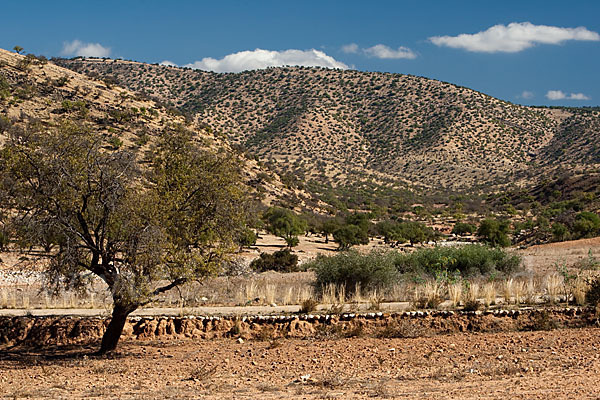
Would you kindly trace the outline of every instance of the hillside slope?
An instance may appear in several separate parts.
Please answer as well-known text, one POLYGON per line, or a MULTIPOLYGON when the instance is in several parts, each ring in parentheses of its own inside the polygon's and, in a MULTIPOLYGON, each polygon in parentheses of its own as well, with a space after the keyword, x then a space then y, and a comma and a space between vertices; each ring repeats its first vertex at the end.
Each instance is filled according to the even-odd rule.
MULTIPOLYGON (((152 144, 160 131, 179 125, 194 132, 197 140, 216 151, 231 151, 230 146, 221 138, 217 137, 209 127, 191 122, 181 115, 158 105, 154 101, 141 98, 131 91, 110 85, 47 62, 43 57, 24 56, 0 49, 0 143, 4 140, 6 133, 15 127, 27 129, 54 129, 64 123, 73 123, 107 137, 112 145, 143 151, 152 144)), ((292 203, 301 206, 310 201, 310 196, 301 191, 286 188, 277 175, 261 167, 256 161, 240 156, 243 164, 244 179, 250 193, 268 205, 275 203, 292 203)))
POLYGON ((354 186, 358 189, 375 185, 391 188, 420 188, 430 192, 489 190, 513 183, 525 185, 553 172, 558 166, 580 172, 600 166, 600 112, 595 109, 554 109, 526 107, 509 103, 466 88, 425 78, 408 75, 299 67, 266 69, 232 74, 223 74, 125 61, 93 59, 55 60, 55 62, 80 72, 114 81, 134 91, 145 94, 193 116, 200 122, 209 124, 227 137, 232 144, 240 146, 264 160, 276 163, 278 170, 289 173, 314 188, 329 186, 354 186))

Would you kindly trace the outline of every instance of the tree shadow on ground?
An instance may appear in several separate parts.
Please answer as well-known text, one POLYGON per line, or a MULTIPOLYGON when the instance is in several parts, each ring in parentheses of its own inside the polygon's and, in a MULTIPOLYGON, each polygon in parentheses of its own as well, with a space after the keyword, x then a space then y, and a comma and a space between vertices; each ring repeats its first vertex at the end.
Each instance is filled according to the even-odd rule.
POLYGON ((64 345, 31 346, 18 345, 4 348, 0 347, 0 363, 13 363, 15 367, 23 366, 24 367, 35 365, 51 365, 64 362, 69 362, 80 361, 90 359, 117 359, 129 357, 132 353, 125 350, 119 350, 103 355, 98 355, 99 342, 91 342, 86 344, 64 345))

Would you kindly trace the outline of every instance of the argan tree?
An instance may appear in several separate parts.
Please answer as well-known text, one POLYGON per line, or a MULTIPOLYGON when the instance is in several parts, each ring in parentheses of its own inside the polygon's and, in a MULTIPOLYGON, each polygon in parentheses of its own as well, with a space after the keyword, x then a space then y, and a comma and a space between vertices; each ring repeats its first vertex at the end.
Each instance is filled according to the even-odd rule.
POLYGON ((13 219, 14 232, 26 232, 28 241, 42 236, 31 232, 53 231, 54 249, 49 253, 50 261, 47 268, 48 286, 57 291, 64 288, 85 290, 92 275, 105 282, 113 300, 112 318, 102 339, 99 353, 105 353, 116 348, 128 314, 147 304, 155 297, 189 281, 201 279, 216 272, 224 258, 235 250, 234 243, 244 222, 244 196, 240 188, 239 164, 228 154, 205 151, 194 139, 192 134, 180 127, 169 128, 160 134, 146 154, 137 154, 127 149, 111 147, 105 137, 73 124, 64 124, 55 129, 39 131, 13 129, 0 152, 0 196, 13 219))
POLYGON ((284 239, 288 247, 291 248, 298 245, 299 241, 297 236, 303 234, 306 228, 306 222, 291 210, 278 207, 272 207, 267 210, 263 216, 263 220, 266 222, 266 227, 269 232, 284 239))

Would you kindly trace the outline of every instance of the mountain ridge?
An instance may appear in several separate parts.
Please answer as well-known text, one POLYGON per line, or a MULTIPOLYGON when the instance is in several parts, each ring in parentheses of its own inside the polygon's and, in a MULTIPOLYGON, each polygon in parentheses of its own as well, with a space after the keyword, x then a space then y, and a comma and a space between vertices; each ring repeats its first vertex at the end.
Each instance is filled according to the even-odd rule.
POLYGON ((508 183, 523 184, 543 173, 551 173, 558 165, 580 171, 600 166, 600 151, 594 140, 600 133, 600 114, 597 110, 561 109, 520 106, 453 84, 410 75, 301 67, 288 67, 223 74, 174 67, 104 59, 59 59, 57 63, 81 72, 112 79, 134 91, 142 92, 193 116, 199 121, 209 124, 224 134, 231 143, 255 154, 262 160, 276 163, 281 171, 291 173, 308 182, 315 181, 331 186, 365 180, 398 187, 456 191, 503 187, 508 183))
MULTIPOLYGON (((115 86, 111 83, 92 79, 73 71, 48 62, 44 57, 26 56, 0 49, 0 144, 4 141, 10 129, 39 130, 60 129, 61 124, 75 124, 83 129, 90 129, 107 138, 113 146, 131 149, 140 154, 153 143, 160 131, 180 126, 193 132, 195 139, 208 149, 234 153, 227 143, 204 124, 198 124, 173 111, 156 104, 153 100, 141 97, 132 91, 115 86)), ((300 207, 307 206, 307 201, 317 210, 323 205, 301 190, 287 188, 278 175, 264 168, 255 160, 234 154, 242 164, 243 181, 252 197, 266 205, 295 203, 300 207)))

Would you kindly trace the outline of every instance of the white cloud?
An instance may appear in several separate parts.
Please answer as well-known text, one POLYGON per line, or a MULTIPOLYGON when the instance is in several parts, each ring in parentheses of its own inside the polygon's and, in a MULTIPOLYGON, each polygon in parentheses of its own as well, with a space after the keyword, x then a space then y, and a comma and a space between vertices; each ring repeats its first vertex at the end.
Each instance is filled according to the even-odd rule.
POLYGON ((410 49, 406 47, 401 46, 396 49, 393 49, 385 45, 381 44, 376 45, 363 50, 366 55, 373 57, 383 59, 412 59, 416 58, 416 54, 410 49))
POLYGON ((359 49, 358 45, 355 43, 350 43, 350 44, 342 46, 342 51, 345 53, 349 54, 353 54, 358 53, 359 49))
POLYGON ((534 93, 530 91, 525 90, 518 96, 517 97, 525 99, 532 99, 534 97, 534 93))
POLYGON ((292 49, 280 51, 272 51, 260 49, 252 51, 243 51, 227 55, 221 59, 217 59, 208 57, 190 64, 184 65, 186 67, 217 72, 238 72, 246 70, 263 69, 268 67, 289 66, 311 66, 346 69, 348 66, 321 51, 313 49, 307 50, 300 50, 292 49))
POLYGON ((84 43, 78 40, 74 40, 71 42, 64 42, 63 47, 61 54, 67 56, 97 57, 107 57, 110 55, 111 49, 107 47, 105 47, 98 43, 84 43))
POLYGON ((575 93, 567 94, 560 90, 549 90, 546 95, 546 97, 550 100, 589 100, 592 99, 588 96, 582 93, 575 93))
POLYGON ((163 61, 159 63, 159 65, 175 67, 178 65, 168 60, 163 60, 163 61))
POLYGON ((582 93, 571 93, 571 96, 570 94, 569 99, 574 100, 588 100, 592 99, 588 96, 582 93))
POLYGON ((560 44, 568 40, 589 41, 600 41, 600 34, 589 30, 584 27, 569 28, 541 25, 535 25, 529 22, 518 23, 514 22, 507 25, 495 25, 486 30, 473 34, 461 34, 457 36, 438 36, 430 37, 429 41, 439 46, 445 46, 455 48, 461 48, 473 52, 484 52, 488 53, 503 52, 513 53, 524 50, 538 44, 560 44))
POLYGON ((549 90, 546 95, 546 97, 550 100, 559 100, 564 99, 566 98, 566 94, 563 92, 559 90, 549 90))

